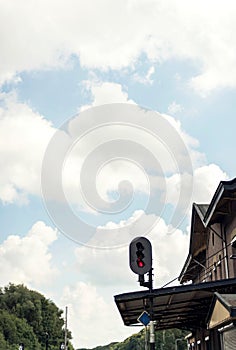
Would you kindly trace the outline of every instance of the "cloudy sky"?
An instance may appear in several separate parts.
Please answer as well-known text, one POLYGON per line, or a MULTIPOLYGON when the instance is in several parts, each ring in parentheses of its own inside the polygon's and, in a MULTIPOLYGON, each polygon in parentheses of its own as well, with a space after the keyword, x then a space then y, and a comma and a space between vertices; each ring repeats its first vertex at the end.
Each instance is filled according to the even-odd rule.
POLYGON ((133 237, 143 234, 149 238, 153 246, 154 286, 160 287, 178 276, 187 255, 189 238, 189 223, 192 202, 209 203, 219 181, 236 177, 235 147, 236 71, 236 46, 235 27, 236 5, 234 0, 218 1, 128 0, 114 1, 106 0, 88 1, 64 0, 19 1, 0 0, 0 223, 0 260, 1 264, 0 285, 4 286, 10 282, 24 284, 43 293, 63 309, 68 306, 68 323, 73 335, 73 344, 77 347, 91 347, 121 340, 138 330, 124 327, 113 300, 115 294, 138 290, 137 276, 130 271, 128 264, 128 245, 133 237))

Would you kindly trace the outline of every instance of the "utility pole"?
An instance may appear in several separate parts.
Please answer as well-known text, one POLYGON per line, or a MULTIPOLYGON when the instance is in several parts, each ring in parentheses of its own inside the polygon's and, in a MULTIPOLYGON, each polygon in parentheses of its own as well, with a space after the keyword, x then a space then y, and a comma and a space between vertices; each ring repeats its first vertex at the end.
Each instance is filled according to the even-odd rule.
POLYGON ((65 346, 65 350, 69 349, 67 347, 67 320, 68 308, 66 305, 65 310, 65 340, 64 338, 65 346))
POLYGON ((150 350, 155 350, 155 330, 154 321, 153 304, 153 295, 152 297, 153 287, 152 271, 152 267, 149 272, 149 282, 148 280, 149 286, 149 291, 151 295, 149 301, 150 299, 150 319, 151 317, 150 324, 150 350))

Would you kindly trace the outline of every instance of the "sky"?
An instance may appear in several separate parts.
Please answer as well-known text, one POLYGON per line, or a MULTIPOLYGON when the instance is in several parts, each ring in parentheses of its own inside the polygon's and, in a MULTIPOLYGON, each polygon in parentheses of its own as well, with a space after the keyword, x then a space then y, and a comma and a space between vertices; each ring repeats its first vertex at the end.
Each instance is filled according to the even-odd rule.
POLYGON ((141 290, 135 274, 129 268, 129 244, 134 237, 145 236, 151 241, 153 250, 154 287, 160 287, 178 277, 188 254, 191 211, 192 203, 209 203, 220 181, 234 178, 236 174, 235 149, 236 72, 235 1, 220 1, 126 0, 116 1, 106 0, 88 1, 64 0, 18 1, 0 0, 0 240, 1 287, 11 283, 22 283, 31 289, 38 290, 64 310, 68 305, 68 326, 72 333, 74 347, 89 348, 124 339, 141 328, 124 326, 114 301, 114 295, 141 290))

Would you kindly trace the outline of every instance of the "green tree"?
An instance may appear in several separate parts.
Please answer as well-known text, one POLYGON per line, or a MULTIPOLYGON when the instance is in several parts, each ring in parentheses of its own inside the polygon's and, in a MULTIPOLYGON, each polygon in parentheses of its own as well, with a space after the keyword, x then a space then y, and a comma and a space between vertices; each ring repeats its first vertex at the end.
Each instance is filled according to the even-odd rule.
MULTIPOLYGON (((36 350, 41 350, 41 347, 36 336, 33 331, 32 327, 24 319, 20 319, 14 315, 9 313, 8 311, 2 310, 0 320, 0 333, 3 339, 7 345, 8 346, 14 345, 14 348, 20 344, 18 343, 24 343, 25 347, 25 350, 35 349, 36 350)), ((2 350, 5 347, 1 347, 2 350)))
MULTIPOLYGON (((1 318, 6 321, 0 321, 0 332, 2 332, 3 338, 9 346, 12 344, 18 344, 23 341, 27 350, 28 338, 31 343, 31 349, 38 350, 45 349, 46 337, 47 333, 50 347, 50 350, 58 350, 60 342, 64 339, 64 332, 63 328, 64 322, 62 315, 63 311, 58 308, 51 300, 47 299, 41 294, 35 291, 30 290, 23 285, 8 284, 10 285, 0 289, 0 313, 5 316, 1 318)), ((68 339, 71 339, 71 334, 68 330, 68 339)), ((70 350, 74 349, 70 343, 70 350)))

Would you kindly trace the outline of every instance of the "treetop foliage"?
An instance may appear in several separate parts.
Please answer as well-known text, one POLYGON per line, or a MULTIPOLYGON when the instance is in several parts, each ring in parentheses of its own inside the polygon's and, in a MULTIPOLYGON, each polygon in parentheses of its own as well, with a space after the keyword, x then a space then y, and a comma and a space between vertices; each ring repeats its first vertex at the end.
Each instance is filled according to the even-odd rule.
MULTIPOLYGON (((156 349, 161 350, 175 350, 175 340, 178 339, 178 350, 187 350, 187 343, 184 338, 188 333, 188 332, 175 329, 169 329, 171 330, 156 331, 155 338, 155 345, 156 349)), ((148 341, 148 333, 145 334, 145 329, 144 329, 138 333, 131 336, 122 342, 118 343, 112 343, 108 345, 103 346, 99 346, 95 348, 91 349, 77 349, 80 350, 141 350, 145 349, 145 341, 149 342, 148 341)))
MULTIPOLYGON (((23 285, 18 285, 10 284, 0 290, 0 349, 15 350, 19 348, 19 344, 23 342, 25 350, 45 350, 46 342, 48 338, 49 350, 59 350, 60 342, 64 341, 64 329, 63 331, 64 322, 62 315, 63 311, 58 308, 50 299, 46 299, 43 295, 35 291, 30 290, 23 285)), ((71 333, 68 331, 68 338, 71 339, 71 333)), ((71 344, 68 345, 69 349, 72 350, 73 348, 71 344)))

